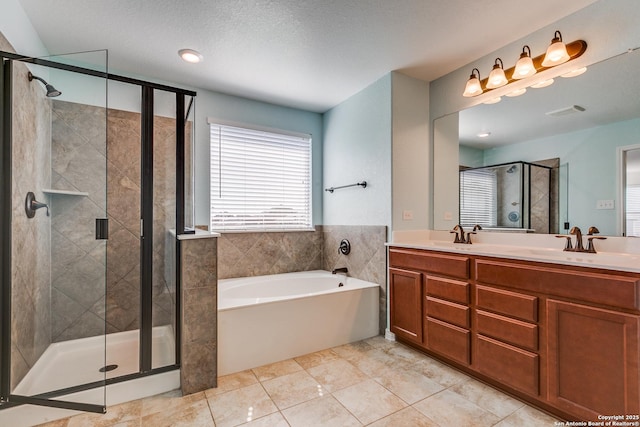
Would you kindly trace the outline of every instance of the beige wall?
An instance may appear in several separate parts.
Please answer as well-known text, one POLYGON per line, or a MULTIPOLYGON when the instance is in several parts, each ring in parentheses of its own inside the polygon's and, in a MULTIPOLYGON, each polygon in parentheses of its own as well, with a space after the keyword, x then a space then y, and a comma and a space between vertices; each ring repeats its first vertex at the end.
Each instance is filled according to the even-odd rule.
MULTIPOLYGON (((108 113, 108 140, 105 148, 105 110, 102 108, 54 100, 52 184, 55 189, 89 192, 88 197, 68 196, 53 196, 52 249, 52 285, 53 341, 60 341, 104 334, 105 317, 107 322, 106 333, 137 329, 139 325, 140 288, 140 114, 110 109, 108 113), (105 290, 105 270, 104 241, 96 241, 94 235, 94 219, 105 216, 105 200, 109 217, 109 239, 106 243, 106 295, 105 290)), ((171 324, 175 302, 174 266, 170 263, 175 239, 168 231, 175 227, 175 120, 156 116, 154 123, 154 193, 153 320, 155 326, 171 324)))
MULTIPOLYGON (((42 354, 51 341, 50 330, 49 291, 50 273, 50 226, 51 218, 46 216, 44 208, 38 211, 34 218, 27 218, 24 207, 27 192, 34 192, 37 200, 46 202, 42 189, 50 187, 50 131, 51 109, 42 89, 38 84, 31 84, 27 79, 28 68, 23 64, 14 62, 13 77, 12 131, 13 135, 12 156, 12 234, 11 249, 12 253, 11 276, 12 285, 11 390, 15 387, 42 354)), ((13 51, 12 47, 0 33, 0 50, 13 51)))

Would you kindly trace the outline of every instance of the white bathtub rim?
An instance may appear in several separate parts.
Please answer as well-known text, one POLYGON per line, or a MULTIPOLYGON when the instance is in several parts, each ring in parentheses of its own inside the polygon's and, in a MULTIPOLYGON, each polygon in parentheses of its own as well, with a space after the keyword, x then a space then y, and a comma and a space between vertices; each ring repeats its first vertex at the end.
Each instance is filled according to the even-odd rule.
POLYGON ((242 301, 243 303, 230 306, 222 301, 229 301, 229 298, 225 299, 221 295, 222 288, 232 288, 246 285, 247 282, 254 283, 264 283, 267 287, 269 281, 283 277, 290 278, 293 276, 299 276, 302 281, 305 277, 315 277, 310 275, 314 274, 329 278, 335 277, 331 272, 324 270, 310 270, 307 271, 284 273, 269 275, 242 277, 238 278, 220 279, 218 282, 218 312, 240 309, 255 305, 270 304, 286 301, 292 301, 322 295, 326 295, 341 292, 354 292, 369 288, 380 288, 379 284, 348 276, 340 275, 338 277, 343 277, 345 285, 342 287, 336 287, 325 290, 302 293, 297 293, 283 297, 247 298, 236 298, 232 300, 242 301))

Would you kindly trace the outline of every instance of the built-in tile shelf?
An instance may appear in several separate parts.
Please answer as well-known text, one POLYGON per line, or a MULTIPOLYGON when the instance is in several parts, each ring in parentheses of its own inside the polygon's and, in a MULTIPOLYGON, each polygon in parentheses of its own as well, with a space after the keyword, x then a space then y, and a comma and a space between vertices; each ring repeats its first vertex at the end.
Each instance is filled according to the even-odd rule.
POLYGON ((67 190, 45 189, 42 189, 43 193, 47 194, 56 195, 64 195, 73 196, 86 197, 90 194, 88 192, 84 192, 67 190))

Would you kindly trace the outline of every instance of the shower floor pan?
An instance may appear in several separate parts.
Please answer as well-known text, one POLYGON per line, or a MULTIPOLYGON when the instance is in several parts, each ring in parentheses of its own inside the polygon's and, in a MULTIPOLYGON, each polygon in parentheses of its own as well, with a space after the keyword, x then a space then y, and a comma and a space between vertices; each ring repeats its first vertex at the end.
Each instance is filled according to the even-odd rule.
MULTIPOLYGON (((125 331, 106 335, 106 360, 105 356, 105 336, 99 336, 60 342, 51 344, 16 388, 13 393, 28 396, 102 380, 106 376, 100 369, 110 365, 117 365, 117 368, 106 372, 107 379, 139 372, 139 330, 125 331)), ((153 328, 152 352, 154 356, 151 367, 155 368, 173 364, 175 355, 173 334, 170 326, 162 326, 153 328)))
MULTIPOLYGON (((99 336, 67 341, 51 344, 13 392, 13 394, 29 396, 102 380, 106 375, 99 370, 109 365, 117 365, 117 368, 106 372, 107 379, 139 372, 139 330, 135 330, 106 335, 106 361, 105 357, 105 336, 99 336)), ((106 404, 112 405, 153 395, 180 388, 179 369, 159 374, 113 384, 106 387, 106 404)), ((69 416, 79 412, 28 405, 21 406, 0 411, 0 425, 28 426, 69 416)), ((173 364, 175 358, 174 339, 171 326, 153 327, 153 355, 152 367, 156 368, 173 364)), ((59 397, 55 399, 94 404, 103 404, 105 397, 103 389, 99 387, 92 389, 59 397)))

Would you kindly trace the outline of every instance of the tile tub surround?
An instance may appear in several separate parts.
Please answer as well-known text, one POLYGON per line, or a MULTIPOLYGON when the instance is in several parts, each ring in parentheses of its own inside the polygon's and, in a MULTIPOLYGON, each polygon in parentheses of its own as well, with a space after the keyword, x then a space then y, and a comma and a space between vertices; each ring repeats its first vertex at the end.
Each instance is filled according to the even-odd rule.
MULTIPOLYGON (((50 280, 50 228, 51 218, 46 216, 44 210, 39 210, 34 218, 27 219, 24 209, 26 193, 33 190, 37 199, 46 202, 42 189, 50 187, 50 138, 51 106, 40 85, 29 82, 27 78, 28 68, 23 64, 15 61, 13 65, 12 170, 12 240, 11 244, 12 258, 11 272, 12 290, 12 308, 11 319, 12 325, 11 348, 11 390, 15 387, 34 364, 51 342, 51 324, 49 284, 50 280)), ((14 52, 13 48, 0 32, 0 50, 14 52)))
POLYGON ((179 241, 182 271, 181 272, 182 327, 181 346, 181 385, 182 393, 186 395, 199 392, 217 385, 217 250, 218 240, 215 236, 205 238, 189 238, 179 241))
POLYGON ((284 232, 223 233, 218 240, 218 277, 222 279, 240 277, 247 277, 322 269, 330 271, 338 267, 348 267, 350 276, 380 285, 380 322, 381 334, 386 325, 386 226, 316 226, 316 231, 284 232), (341 240, 346 238, 351 242, 352 252, 348 255, 338 254, 338 247, 341 240))
POLYGON ((300 271, 316 270, 322 269, 323 243, 323 233, 319 230, 314 231, 284 232, 223 233, 219 239, 218 264, 219 271, 218 278, 223 279, 241 277, 249 277, 300 271))
POLYGON ((48 427, 148 425, 174 425, 218 427, 242 425, 275 427, 280 426, 397 426, 438 427, 453 426, 553 426, 558 420, 473 379, 427 356, 399 343, 387 341, 378 336, 370 339, 325 350, 219 378, 218 387, 183 397, 176 391, 110 407, 106 415, 86 414, 42 425, 48 427))
POLYGON ((386 311, 386 249, 385 244, 387 237, 386 226, 345 226, 335 225, 329 226, 325 225, 321 227, 323 235, 323 260, 322 269, 330 271, 336 268, 347 267, 350 276, 380 285, 379 322, 380 334, 384 333, 387 318, 386 311), (347 256, 338 252, 339 244, 342 239, 348 239, 351 245, 351 251, 347 256))

